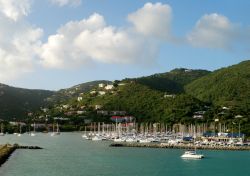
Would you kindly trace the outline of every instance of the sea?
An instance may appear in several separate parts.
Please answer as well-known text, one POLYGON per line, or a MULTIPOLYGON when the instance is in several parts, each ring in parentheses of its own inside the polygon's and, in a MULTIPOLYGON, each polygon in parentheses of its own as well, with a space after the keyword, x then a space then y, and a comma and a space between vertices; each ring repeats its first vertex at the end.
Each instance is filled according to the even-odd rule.
POLYGON ((0 167, 0 176, 236 176, 250 176, 250 151, 201 151, 206 157, 200 160, 186 160, 179 157, 183 154, 184 150, 173 149, 143 148, 109 147, 111 142, 105 141, 89 141, 81 138, 81 133, 61 133, 61 135, 51 137, 49 134, 38 133, 34 138, 26 134, 19 137, 12 135, 0 136, 0 144, 11 143, 16 143, 24 145, 33 145, 45 148, 41 150, 32 150, 20 149, 15 151, 11 156, 7 162, 0 167))

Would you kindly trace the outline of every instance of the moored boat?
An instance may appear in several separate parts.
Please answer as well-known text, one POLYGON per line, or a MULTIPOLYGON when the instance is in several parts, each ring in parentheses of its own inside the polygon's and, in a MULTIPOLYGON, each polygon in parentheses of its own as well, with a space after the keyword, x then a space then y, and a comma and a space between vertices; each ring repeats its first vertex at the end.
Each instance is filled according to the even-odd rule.
POLYGON ((185 151, 183 155, 181 157, 185 159, 200 159, 204 158, 204 155, 200 154, 197 154, 195 149, 194 151, 188 150, 190 151, 185 151))

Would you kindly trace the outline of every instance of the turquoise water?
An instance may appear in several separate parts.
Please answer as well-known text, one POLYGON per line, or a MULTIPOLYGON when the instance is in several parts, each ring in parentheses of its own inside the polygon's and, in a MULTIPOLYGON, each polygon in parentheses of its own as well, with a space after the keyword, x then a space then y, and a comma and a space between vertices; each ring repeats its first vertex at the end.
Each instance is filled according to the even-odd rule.
POLYGON ((0 138, 0 143, 17 143, 25 145, 37 145, 43 147, 43 150, 17 150, 10 158, 0 169, 0 176, 225 176, 250 176, 250 152, 246 151, 243 152, 239 151, 234 152, 230 151, 202 151, 206 158, 202 160, 183 160, 180 157, 184 150, 162 149, 132 148, 113 148, 109 147, 109 142, 86 141, 82 139, 80 133, 63 133, 62 135, 52 137, 46 134, 40 134, 35 137, 25 136, 17 137, 13 135, 8 135, 0 138))

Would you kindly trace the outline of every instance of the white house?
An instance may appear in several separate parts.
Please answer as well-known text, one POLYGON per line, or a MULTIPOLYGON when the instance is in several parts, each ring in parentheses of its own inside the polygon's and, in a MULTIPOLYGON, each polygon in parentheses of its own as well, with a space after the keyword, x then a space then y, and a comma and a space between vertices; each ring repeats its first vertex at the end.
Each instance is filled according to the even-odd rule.
POLYGON ((77 114, 80 115, 86 113, 86 111, 77 111, 77 114))
POLYGON ((95 105, 95 110, 101 109, 102 107, 102 105, 95 105))
POLYGON ((79 102, 83 100, 83 97, 79 97, 77 98, 78 102, 79 102))
POLYGON ((112 85, 108 85, 104 87, 106 88, 104 89, 109 90, 111 90, 115 87, 112 85))
POLYGON ((98 85, 100 89, 101 88, 102 88, 106 85, 103 83, 101 83, 98 85))
POLYGON ((104 91, 99 91, 99 93, 98 91, 99 95, 105 95, 107 93, 104 91))
POLYGON ((69 105, 62 105, 62 106, 64 109, 68 109, 69 107, 69 105))
POLYGON ((90 94, 92 94, 92 95, 97 93, 95 92, 97 91, 91 91, 90 94))

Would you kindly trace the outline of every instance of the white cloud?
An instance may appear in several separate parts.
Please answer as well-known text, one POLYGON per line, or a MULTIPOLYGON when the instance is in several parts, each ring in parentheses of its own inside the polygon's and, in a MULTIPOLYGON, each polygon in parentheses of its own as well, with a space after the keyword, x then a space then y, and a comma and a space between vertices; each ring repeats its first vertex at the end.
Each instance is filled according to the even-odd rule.
POLYGON ((150 3, 146 3, 143 8, 140 9, 133 13, 128 16, 128 20, 134 24, 135 28, 138 32, 151 37, 161 39, 167 39, 171 38, 171 27, 172 11, 170 6, 166 4, 157 3, 155 4, 150 3))
POLYGON ((31 4, 31 0, 0 0, 0 12, 7 17, 15 21, 16 21, 23 17, 23 16, 27 16, 30 12, 31 4))
POLYGON ((215 14, 204 15, 196 24, 196 25, 192 31, 187 35, 187 39, 189 43, 196 47, 218 48, 227 49, 231 48, 231 47, 236 40, 240 37, 240 29, 238 25, 234 24, 226 17, 225 16, 214 13, 215 14))
POLYGON ((62 6, 69 5, 73 6, 77 6, 81 4, 81 0, 50 0, 51 2, 52 3, 62 7, 62 6))
POLYGON ((15 22, 5 17, 0 15, 0 22, 1 26, 0 31, 0 82, 5 81, 16 78, 25 73, 32 71, 34 65, 36 61, 34 59, 36 58, 39 47, 41 44, 39 40, 43 32, 42 29, 33 27, 29 25, 22 22, 15 22))
POLYGON ((134 25, 132 27, 122 27, 108 26, 102 16, 98 14, 94 14, 87 19, 84 19, 80 21, 73 21, 66 24, 59 29, 56 34, 49 36, 47 43, 43 44, 41 52, 40 51, 41 62, 45 67, 52 68, 72 68, 72 67, 88 65, 95 62, 99 63, 120 64, 130 64, 134 63, 147 64, 154 62, 156 58, 159 48, 159 46, 163 39, 169 38, 170 28, 171 10, 168 5, 163 5, 159 3, 155 4, 148 3, 141 9, 139 9, 136 13, 130 14, 128 18, 134 25), (149 21, 141 21, 142 15, 146 15, 149 21), (141 30, 141 26, 148 27, 147 30, 141 30))
POLYGON ((111 26, 107 26, 102 16, 98 14, 94 14, 85 20, 74 22, 70 22, 65 25, 58 30, 58 33, 49 37, 48 42, 43 45, 41 53, 42 63, 45 67, 56 68, 69 68, 84 65, 89 65, 89 63, 97 62, 100 63, 132 63, 136 62, 144 57, 146 59, 154 53, 154 48, 152 44, 147 46, 144 39, 133 34, 126 30, 122 30, 111 26), (153 47, 148 49, 148 46, 153 47))

